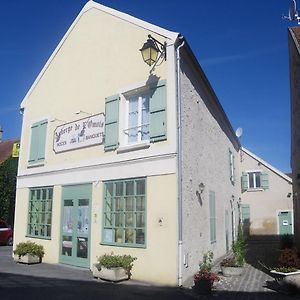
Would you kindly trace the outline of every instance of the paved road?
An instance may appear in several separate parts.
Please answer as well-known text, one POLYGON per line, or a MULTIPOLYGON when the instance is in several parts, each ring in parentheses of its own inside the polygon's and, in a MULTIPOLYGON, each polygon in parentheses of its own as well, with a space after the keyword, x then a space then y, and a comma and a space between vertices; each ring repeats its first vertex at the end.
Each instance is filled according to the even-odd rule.
POLYGON ((186 289, 163 287, 151 286, 131 281, 116 284, 97 281, 93 279, 89 271, 83 269, 70 267, 59 265, 41 264, 28 266, 14 263, 11 257, 11 247, 0 247, 0 300, 24 300, 31 299, 54 300, 82 299, 87 300, 100 299, 107 300, 111 299, 122 300, 140 299, 159 300, 165 300, 218 299, 255 300, 259 299, 274 300, 284 300, 299 299, 298 296, 290 297, 273 291, 265 287, 265 280, 272 280, 268 275, 248 264, 244 275, 237 278, 223 278, 217 285, 212 295, 208 296, 201 296, 194 294, 191 289, 186 289))

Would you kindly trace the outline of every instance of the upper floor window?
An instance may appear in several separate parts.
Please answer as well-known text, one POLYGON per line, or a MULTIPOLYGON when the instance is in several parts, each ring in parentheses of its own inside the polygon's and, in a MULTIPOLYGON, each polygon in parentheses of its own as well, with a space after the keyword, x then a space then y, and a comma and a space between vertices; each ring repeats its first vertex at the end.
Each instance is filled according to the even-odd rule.
POLYGON ((127 144, 131 144, 149 140, 150 135, 149 126, 149 101, 150 97, 149 92, 145 92, 140 94, 129 96, 127 100, 127 108, 128 112, 127 116, 128 116, 127 122, 128 128, 123 131, 126 136, 127 134, 127 144))
POLYGON ((114 150, 120 147, 123 147, 142 144, 146 142, 155 142, 165 140, 167 135, 166 128, 166 83, 164 79, 154 85, 144 86, 119 94, 111 96, 106 98, 105 107, 105 151, 114 150))
POLYGON ((269 185, 268 174, 264 172, 260 171, 248 171, 247 173, 243 172, 242 177, 242 191, 251 190, 265 190, 269 188, 269 185))
POLYGON ((45 150, 46 138, 48 120, 44 120, 39 122, 35 123, 31 126, 31 136, 30 149, 29 158, 28 162, 31 164, 43 162, 45 158, 45 150))

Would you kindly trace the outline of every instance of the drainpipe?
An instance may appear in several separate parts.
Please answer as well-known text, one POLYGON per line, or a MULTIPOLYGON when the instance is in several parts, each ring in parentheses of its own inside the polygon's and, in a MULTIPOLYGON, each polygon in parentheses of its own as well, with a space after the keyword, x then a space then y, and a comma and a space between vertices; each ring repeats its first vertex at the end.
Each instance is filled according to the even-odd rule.
MULTIPOLYGON (((182 279, 183 257, 183 218, 182 211, 183 207, 182 198, 182 141, 181 108, 182 110, 181 103, 181 89, 180 66, 180 48, 184 46, 185 42, 184 41, 177 47, 176 51, 177 73, 177 122, 178 126, 177 131, 178 129, 177 135, 178 133, 177 142, 177 175, 178 197, 178 285, 182 287, 182 279)), ((183 36, 180 36, 179 39, 183 39, 183 36)))

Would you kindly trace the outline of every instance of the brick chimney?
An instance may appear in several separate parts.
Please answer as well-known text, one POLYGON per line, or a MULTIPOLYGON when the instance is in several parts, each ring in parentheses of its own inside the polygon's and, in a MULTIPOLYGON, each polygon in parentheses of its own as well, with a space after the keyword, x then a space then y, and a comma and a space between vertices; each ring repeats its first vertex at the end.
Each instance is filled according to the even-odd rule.
POLYGON ((3 130, 1 124, 0 126, 0 142, 2 142, 3 134, 3 130))

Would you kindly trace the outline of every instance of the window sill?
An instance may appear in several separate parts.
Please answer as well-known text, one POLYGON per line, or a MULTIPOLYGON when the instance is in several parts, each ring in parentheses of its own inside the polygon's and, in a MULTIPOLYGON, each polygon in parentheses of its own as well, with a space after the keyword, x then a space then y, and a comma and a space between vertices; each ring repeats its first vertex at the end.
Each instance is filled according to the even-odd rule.
POLYGON ((246 190, 248 191, 246 192, 257 192, 264 191, 264 189, 260 188, 250 188, 246 190))
POLYGON ((46 237, 42 236, 32 235, 29 234, 25 236, 28 238, 32 238, 46 240, 51 240, 51 237, 46 237))
POLYGON ((100 245, 107 246, 121 247, 130 248, 138 248, 145 249, 146 247, 146 245, 140 244, 121 244, 115 243, 101 242, 100 245))
POLYGON ((29 164, 28 163, 27 168, 32 168, 41 167, 45 165, 45 163, 43 162, 39 162, 41 163, 35 163, 29 164))
POLYGON ((150 142, 148 141, 146 142, 135 144, 123 146, 121 146, 117 149, 117 153, 121 153, 133 151, 139 150, 146 149, 150 147, 150 142))

